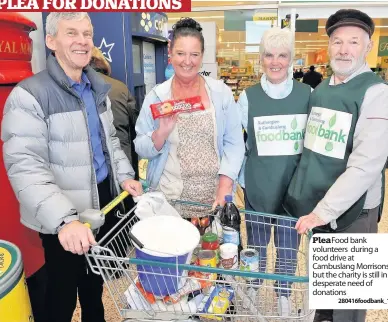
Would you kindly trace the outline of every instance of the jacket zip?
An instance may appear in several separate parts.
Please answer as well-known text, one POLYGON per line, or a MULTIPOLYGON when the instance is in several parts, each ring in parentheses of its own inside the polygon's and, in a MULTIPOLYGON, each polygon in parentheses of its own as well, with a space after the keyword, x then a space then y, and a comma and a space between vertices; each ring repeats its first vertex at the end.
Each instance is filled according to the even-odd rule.
POLYGON ((80 96, 76 93, 64 82, 62 84, 64 85, 68 92, 69 92, 78 99, 78 100, 80 104, 86 125, 88 136, 88 141, 89 153, 91 165, 91 177, 92 189, 95 188, 95 194, 97 197, 95 201, 92 192, 92 205, 94 209, 100 209, 99 199, 99 195, 95 170, 93 164, 93 152, 91 144, 91 137, 86 113, 85 106, 80 96))

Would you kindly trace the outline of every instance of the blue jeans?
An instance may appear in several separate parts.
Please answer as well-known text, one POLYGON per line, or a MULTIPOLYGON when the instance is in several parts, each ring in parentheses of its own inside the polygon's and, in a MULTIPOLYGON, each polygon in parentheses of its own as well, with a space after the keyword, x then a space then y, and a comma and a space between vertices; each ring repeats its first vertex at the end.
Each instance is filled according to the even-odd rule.
MULTIPOLYGON (((294 220, 272 218, 253 214, 246 213, 245 216, 246 223, 248 248, 255 248, 259 253, 260 259, 259 272, 265 272, 267 263, 267 247, 271 237, 271 229, 274 225, 274 241, 277 252, 277 256, 275 264, 275 274, 294 276, 297 264, 297 250, 299 246, 300 239, 298 233, 294 228, 295 224, 294 220)), ((278 296, 283 296, 290 297, 292 282, 282 281, 275 281, 275 290, 278 296)), ((246 197, 245 198, 245 209, 254 211, 246 197)), ((263 280, 256 280, 254 284, 261 284, 263 280)))

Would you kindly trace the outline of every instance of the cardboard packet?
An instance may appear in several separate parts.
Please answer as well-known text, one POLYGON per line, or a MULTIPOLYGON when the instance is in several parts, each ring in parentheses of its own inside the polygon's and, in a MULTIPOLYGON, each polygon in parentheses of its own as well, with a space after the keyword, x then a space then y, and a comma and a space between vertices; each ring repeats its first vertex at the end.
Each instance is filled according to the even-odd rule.
POLYGON ((222 321, 223 317, 215 314, 224 314, 227 312, 228 308, 232 303, 234 296, 234 290, 230 286, 222 285, 216 285, 211 288, 211 291, 209 295, 204 297, 203 301, 201 303, 198 308, 198 313, 209 313, 200 316, 200 321, 222 321))
POLYGON ((176 114, 182 112, 192 112, 196 111, 205 110, 200 98, 202 97, 198 96, 177 100, 168 100, 163 102, 152 104, 150 106, 152 114, 154 120, 162 117, 176 114))

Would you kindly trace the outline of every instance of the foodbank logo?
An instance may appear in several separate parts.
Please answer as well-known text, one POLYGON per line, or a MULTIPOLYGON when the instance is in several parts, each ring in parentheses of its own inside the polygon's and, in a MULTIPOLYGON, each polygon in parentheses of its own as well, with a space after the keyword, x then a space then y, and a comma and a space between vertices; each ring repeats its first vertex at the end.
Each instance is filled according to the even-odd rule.
POLYGON ((342 129, 336 132, 333 128, 336 123, 337 119, 337 114, 335 113, 330 119, 328 123, 328 128, 326 128, 321 124, 318 125, 308 124, 307 129, 307 133, 322 138, 326 139, 327 141, 325 145, 325 151, 330 152, 333 150, 335 142, 342 144, 346 144, 346 140, 347 134, 344 133, 342 129))
POLYGON ((296 151, 298 150, 300 145, 299 141, 303 140, 304 139, 305 131, 303 130, 297 131, 298 123, 296 118, 295 116, 291 123, 291 127, 292 131, 280 130, 276 132, 266 133, 264 133, 260 131, 257 132, 256 135, 257 142, 261 142, 282 141, 295 141, 293 149, 296 151))
MULTIPOLYGON (((330 128, 329 133, 331 129, 335 124, 336 122, 336 114, 334 114, 329 121, 329 130, 330 128)), ((325 146, 325 150, 329 152, 333 150, 333 143, 330 141, 328 141, 325 146)), ((334 133, 334 131, 331 132, 334 133)), ((342 142, 345 143, 345 141, 342 142)))
MULTIPOLYGON (((294 132, 296 129, 298 124, 295 116, 293 120, 291 123, 291 128, 294 132)), ((298 151, 299 147, 299 143, 297 140, 294 144, 294 151, 298 151)))

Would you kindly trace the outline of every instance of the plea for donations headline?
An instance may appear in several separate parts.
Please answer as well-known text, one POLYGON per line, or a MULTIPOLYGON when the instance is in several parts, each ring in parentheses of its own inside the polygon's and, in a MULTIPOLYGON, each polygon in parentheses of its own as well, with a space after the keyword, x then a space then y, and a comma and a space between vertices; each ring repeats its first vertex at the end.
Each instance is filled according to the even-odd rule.
POLYGON ((52 12, 56 11, 77 12, 85 11, 92 12, 96 11, 111 12, 191 12, 191 0, 0 0, 0 12, 52 12))

